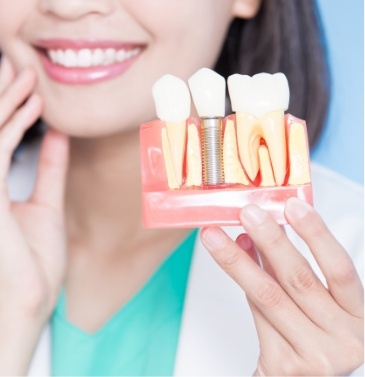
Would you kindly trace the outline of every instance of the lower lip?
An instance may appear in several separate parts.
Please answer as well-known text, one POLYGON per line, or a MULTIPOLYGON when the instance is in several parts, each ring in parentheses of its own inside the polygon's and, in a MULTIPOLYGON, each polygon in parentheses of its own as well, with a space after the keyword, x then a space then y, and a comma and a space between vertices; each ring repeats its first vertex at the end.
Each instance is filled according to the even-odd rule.
POLYGON ((55 64, 44 54, 40 53, 40 58, 46 72, 49 77, 54 80, 61 83, 71 85, 89 85, 108 80, 116 77, 122 75, 125 71, 129 69, 139 56, 139 54, 123 62, 111 65, 93 67, 89 68, 68 68, 55 64))

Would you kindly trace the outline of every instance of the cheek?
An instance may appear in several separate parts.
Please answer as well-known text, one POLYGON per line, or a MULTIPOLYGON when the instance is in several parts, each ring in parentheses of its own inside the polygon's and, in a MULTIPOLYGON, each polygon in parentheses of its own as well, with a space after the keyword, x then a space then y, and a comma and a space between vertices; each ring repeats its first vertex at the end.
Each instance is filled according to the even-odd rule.
POLYGON ((26 21, 27 17, 35 5, 37 3, 33 0, 10 0, 0 0, 0 13, 1 17, 0 28, 0 48, 4 49, 8 48, 8 45, 12 42, 13 38, 17 37, 23 25, 26 21))
MULTIPOLYGON (((140 124, 151 120, 156 117, 151 91, 152 84, 147 78, 140 83, 135 74, 131 75, 118 79, 113 82, 108 81, 96 86, 75 88, 50 85, 48 80, 40 80, 38 90, 42 95, 44 102, 43 120, 49 125, 71 136, 80 137, 96 137, 105 136, 133 129, 137 130, 140 124)), ((139 69, 135 71, 140 73, 139 69)))
POLYGON ((232 0, 221 1, 211 0, 190 0, 178 1, 156 0, 152 1, 145 1, 146 5, 141 13, 141 7, 131 10, 134 14, 134 18, 139 20, 140 24, 150 34, 152 42, 151 48, 156 64, 161 66, 166 65, 170 70, 162 73, 169 72, 175 74, 181 72, 182 78, 186 78, 196 70, 203 66, 212 67, 216 61, 229 25, 232 19, 232 0))

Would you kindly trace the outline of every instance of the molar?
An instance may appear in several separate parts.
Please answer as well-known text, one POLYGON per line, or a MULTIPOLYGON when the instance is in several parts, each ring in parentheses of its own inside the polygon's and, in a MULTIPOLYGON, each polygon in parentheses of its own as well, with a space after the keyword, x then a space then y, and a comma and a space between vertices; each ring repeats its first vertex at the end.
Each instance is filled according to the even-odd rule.
POLYGON ((284 74, 280 73, 272 75, 266 73, 262 73, 252 76, 254 77, 236 74, 229 77, 228 82, 229 91, 232 103, 232 109, 236 112, 237 132, 240 158, 243 166, 252 182, 256 177, 260 167, 259 160, 258 151, 260 144, 260 139, 264 138, 267 145, 274 173, 276 184, 280 186, 284 183, 287 162, 286 149, 284 111, 287 110, 289 101, 289 89, 287 80, 284 74))

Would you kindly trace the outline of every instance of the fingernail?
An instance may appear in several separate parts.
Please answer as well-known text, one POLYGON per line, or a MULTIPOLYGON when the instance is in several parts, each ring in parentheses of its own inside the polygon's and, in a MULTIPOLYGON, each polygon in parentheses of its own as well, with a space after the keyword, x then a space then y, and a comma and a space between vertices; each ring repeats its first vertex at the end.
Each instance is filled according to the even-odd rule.
POLYGON ((203 239, 206 245, 211 248, 214 249, 222 249, 226 244, 226 236, 223 231, 219 228, 209 228, 204 231, 203 235, 203 239))
POLYGON ((285 212, 290 218, 298 220, 302 219, 308 215, 308 214, 311 210, 311 206, 307 203, 297 198, 293 197, 287 200, 285 208, 285 212))
POLYGON ((241 234, 237 239, 237 243, 243 250, 247 251, 251 249, 252 247, 252 242, 250 237, 246 234, 241 234))
POLYGON ((266 212, 257 206, 255 205, 249 205, 245 207, 241 211, 240 215, 243 222, 247 224, 252 226, 256 226, 260 225, 266 220, 267 216, 268 216, 266 212))

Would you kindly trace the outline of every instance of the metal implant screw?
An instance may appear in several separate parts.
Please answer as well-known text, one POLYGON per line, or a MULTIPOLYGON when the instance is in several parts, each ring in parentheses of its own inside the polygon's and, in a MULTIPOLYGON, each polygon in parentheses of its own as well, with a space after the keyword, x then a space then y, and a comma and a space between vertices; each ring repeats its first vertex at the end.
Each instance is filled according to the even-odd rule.
POLYGON ((202 139, 202 151, 203 173, 203 181, 204 185, 219 185, 224 184, 223 155, 223 132, 222 117, 206 117, 202 119, 201 131, 202 139))

